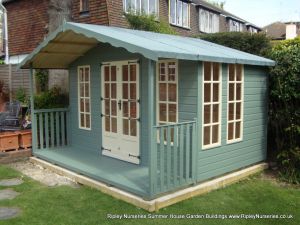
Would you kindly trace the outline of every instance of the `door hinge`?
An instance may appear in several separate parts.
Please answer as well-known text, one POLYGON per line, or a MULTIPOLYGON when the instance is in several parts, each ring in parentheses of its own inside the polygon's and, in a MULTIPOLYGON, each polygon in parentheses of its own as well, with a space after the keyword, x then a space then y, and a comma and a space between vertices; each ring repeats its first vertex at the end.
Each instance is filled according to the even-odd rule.
POLYGON ((137 156, 129 154, 129 157, 134 157, 140 159, 140 156, 137 156))

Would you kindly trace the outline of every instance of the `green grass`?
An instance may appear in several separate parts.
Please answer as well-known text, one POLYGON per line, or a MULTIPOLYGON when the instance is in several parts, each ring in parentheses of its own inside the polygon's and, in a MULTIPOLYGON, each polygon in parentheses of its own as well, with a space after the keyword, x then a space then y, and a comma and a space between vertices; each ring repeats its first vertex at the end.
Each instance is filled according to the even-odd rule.
MULTIPOLYGON (((111 197, 91 188, 83 186, 79 188, 74 188, 67 186, 63 186, 50 188, 35 181, 27 177, 23 177, 25 182, 18 186, 12 188, 22 194, 15 199, 11 200, 0 201, 0 206, 15 206, 19 207, 23 210, 22 215, 17 218, 5 221, 0 221, 0 225, 4 224, 11 225, 17 224, 32 225, 74 225, 78 224, 82 225, 107 224, 121 225, 128 224, 154 224, 158 225, 163 224, 231 224, 268 224, 272 225, 281 224, 300 224, 300 190, 295 187, 282 186, 277 183, 262 179, 261 175, 257 175, 243 181, 220 190, 214 191, 208 194, 190 199, 161 210, 156 214, 163 214, 167 215, 174 214, 243 214, 290 214, 295 217, 292 219, 247 219, 167 219, 114 219, 116 220, 107 219, 107 214, 137 214, 149 216, 149 213, 124 202, 111 197)), ((23 175, 5 166, 0 166, 0 179, 19 177, 23 175)))

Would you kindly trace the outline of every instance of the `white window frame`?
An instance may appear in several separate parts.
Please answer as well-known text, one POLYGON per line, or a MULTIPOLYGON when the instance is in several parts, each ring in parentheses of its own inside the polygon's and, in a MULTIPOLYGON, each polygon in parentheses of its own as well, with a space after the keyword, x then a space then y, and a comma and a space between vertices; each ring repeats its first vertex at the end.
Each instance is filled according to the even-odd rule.
POLYGON ((150 1, 152 0, 147 0, 147 11, 145 12, 142 11, 142 1, 144 0, 133 0, 134 2, 134 9, 130 10, 127 9, 127 2, 130 0, 123 0, 123 9, 125 13, 143 14, 143 13, 147 15, 155 15, 157 18, 159 14, 159 0, 155 0, 156 4, 155 13, 151 13, 150 10, 150 6, 151 2, 150 1))
MULTIPOLYGON (((83 66, 78 66, 78 70, 77 71, 78 75, 77 79, 78 87, 78 121, 79 129, 87 130, 91 130, 92 125, 91 122, 91 72, 90 65, 81 65, 83 66), (80 94, 80 84, 82 83, 88 83, 89 87, 89 97, 81 97, 80 94), (86 68, 90 69, 89 70, 89 81, 87 82, 86 81, 82 82, 80 80, 80 69, 82 69, 85 71, 86 68), (81 114, 89 115, 90 121, 90 127, 82 126, 81 125, 81 114), (90 103, 89 106, 89 112, 86 112, 86 108, 85 110, 86 104, 84 104, 84 112, 81 112, 80 105, 80 100, 83 99, 88 99, 90 103)), ((85 84, 84 87, 84 91, 83 91, 85 94, 85 84)), ((84 120, 84 123, 86 123, 86 120, 84 120)))
POLYGON ((206 33, 215 33, 219 32, 220 22, 220 15, 218 14, 202 8, 200 8, 199 11, 199 31, 206 33), (208 21, 206 21, 206 17, 208 14, 208 21), (203 14, 204 18, 202 16, 203 14), (217 22, 217 23, 214 22, 218 21, 217 22))
POLYGON ((178 0, 169 0, 169 23, 173 25, 185 28, 190 28, 190 3, 184 2, 186 1, 178 0), (187 7, 187 20, 188 18, 187 26, 184 26, 183 23, 183 5, 186 5, 187 7), (175 24, 172 20, 171 13, 171 1, 174 1, 175 7, 175 14, 174 12, 175 18, 175 24), (179 19, 177 15, 178 6, 178 2, 182 2, 179 4, 183 4, 181 6, 181 24, 178 19, 179 19))
MULTIPOLYGON (((167 124, 174 124, 178 123, 178 79, 178 60, 160 60, 157 62, 156 71, 156 75, 157 73, 156 80, 156 114, 157 116, 156 117, 157 125, 160 125, 160 123, 167 124), (167 89, 169 83, 173 83, 176 84, 176 103, 168 101, 168 95, 166 101, 160 101, 159 98, 159 84, 161 83, 166 83, 167 89), (174 82, 166 81, 168 80, 161 82, 159 81, 160 71, 160 63, 166 63, 167 66, 169 62, 174 63, 175 63, 175 80, 174 82), (170 104, 176 104, 176 122, 169 122, 169 114, 168 105, 170 104), (167 107, 166 121, 160 121, 159 116, 160 118, 159 111, 159 105, 160 103, 164 103, 168 106, 167 107)), ((166 79, 167 79, 168 72, 167 74, 166 72, 166 79)), ((168 70, 168 67, 166 67, 166 71, 168 70)))
POLYGON ((240 22, 232 19, 229 19, 229 31, 232 32, 243 32, 243 23, 240 22))
POLYGON ((83 2, 85 0, 80 0, 80 12, 88 12, 89 11, 89 1, 87 0, 88 1, 87 5, 88 3, 88 5, 87 9, 84 9, 83 6, 84 5, 83 2))
POLYGON ((227 66, 227 113, 226 136, 227 144, 236 143, 236 142, 240 142, 243 140, 243 136, 244 116, 244 65, 241 65, 241 81, 236 81, 236 72, 237 72, 236 68, 237 64, 233 64, 235 69, 234 77, 235 81, 229 81, 229 63, 227 66), (234 84, 234 100, 230 101, 229 100, 229 84, 234 84), (236 103, 241 103, 241 115, 240 119, 237 120, 235 119, 236 115, 236 103), (235 100, 236 96, 236 84, 241 84, 241 100, 235 100), (234 103, 234 111, 233 109, 234 114, 234 118, 233 120, 229 120, 229 105, 230 103, 234 103), (228 139, 229 127, 229 123, 234 123, 233 130, 233 136, 234 138, 230 140, 228 139), (240 122, 240 138, 235 138, 236 127, 235 124, 236 122, 240 122))
MULTIPOLYGON (((222 126, 222 98, 222 64, 218 62, 219 66, 219 80, 217 81, 213 81, 213 79, 209 81, 205 81, 204 66, 204 62, 202 62, 202 110, 202 135, 201 139, 202 145, 202 150, 205 150, 220 146, 221 146, 221 140, 222 140, 221 136, 222 126), (211 101, 207 103, 204 102, 204 83, 208 83, 212 84, 217 83, 219 84, 219 100, 220 101, 216 102, 211 101), (211 123, 205 124, 204 126, 204 106, 207 105, 212 105, 216 104, 217 102, 219 105, 219 115, 218 122, 213 124, 212 119, 211 119, 211 123), (204 128, 208 126, 212 127, 214 125, 219 125, 218 136, 218 142, 212 144, 204 145, 204 128)), ((211 85, 211 90, 210 94, 212 100, 213 97, 213 85, 211 85)), ((208 62, 212 64, 211 68, 211 77, 213 77, 213 62, 208 62)), ((212 142, 212 129, 210 129, 210 142, 212 142)), ((211 107, 211 117, 213 116, 213 107, 211 107)))

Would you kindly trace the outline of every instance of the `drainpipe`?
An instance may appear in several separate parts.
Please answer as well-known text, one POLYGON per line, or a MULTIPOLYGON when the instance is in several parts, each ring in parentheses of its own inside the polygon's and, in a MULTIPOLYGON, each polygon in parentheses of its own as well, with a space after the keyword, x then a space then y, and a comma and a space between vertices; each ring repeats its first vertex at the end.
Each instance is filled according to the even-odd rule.
POLYGON ((4 18, 4 24, 5 28, 4 29, 5 33, 4 33, 5 49, 5 64, 9 64, 9 56, 8 39, 8 30, 7 15, 7 11, 2 2, 2 0, 0 0, 0 6, 3 10, 4 18))

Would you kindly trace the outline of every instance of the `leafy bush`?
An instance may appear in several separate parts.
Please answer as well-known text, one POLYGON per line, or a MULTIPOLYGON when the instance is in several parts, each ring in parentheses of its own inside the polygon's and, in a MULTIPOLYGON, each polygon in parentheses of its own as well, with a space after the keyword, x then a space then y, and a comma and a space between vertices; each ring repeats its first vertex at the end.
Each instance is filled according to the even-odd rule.
POLYGON ((244 51, 253 54, 262 56, 266 56, 270 50, 271 48, 270 40, 266 37, 266 35, 261 33, 253 34, 245 32, 226 32, 222 33, 203 34, 197 37, 207 41, 222 45, 242 51, 244 51))
POLYGON ((177 34, 168 23, 162 20, 160 21, 158 21, 154 15, 139 14, 127 13, 125 16, 129 24, 132 29, 148 31, 157 32, 155 33, 173 34, 177 34))
POLYGON ((26 105, 28 105, 29 101, 29 97, 28 97, 25 89, 21 87, 16 91, 15 98, 15 99, 22 103, 26 105))
POLYGON ((297 39, 284 41, 274 46, 268 56, 277 62, 276 66, 270 69, 269 119, 269 150, 276 151, 278 155, 277 158, 280 166, 282 178, 290 182, 296 183, 300 183, 300 104, 300 38, 297 39))
POLYGON ((55 87, 47 91, 37 95, 35 95, 34 100, 34 104, 36 109, 45 109, 58 108, 62 108, 67 107, 69 103, 69 99, 67 94, 63 93, 61 89, 57 87, 55 87))
POLYGON ((48 70, 41 69, 37 69, 35 74, 36 80, 38 85, 39 85, 41 93, 42 92, 48 91, 47 90, 48 88, 49 74, 48 70))

